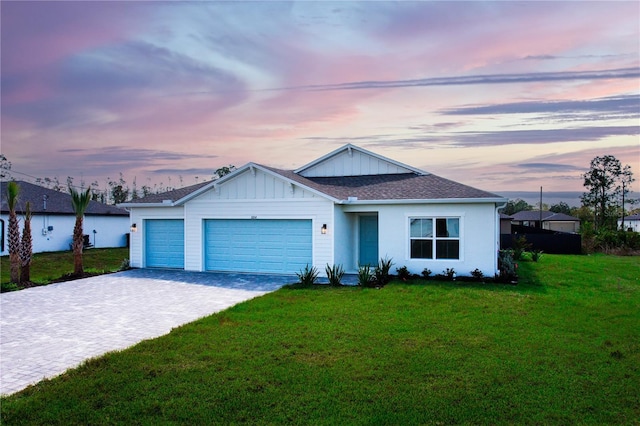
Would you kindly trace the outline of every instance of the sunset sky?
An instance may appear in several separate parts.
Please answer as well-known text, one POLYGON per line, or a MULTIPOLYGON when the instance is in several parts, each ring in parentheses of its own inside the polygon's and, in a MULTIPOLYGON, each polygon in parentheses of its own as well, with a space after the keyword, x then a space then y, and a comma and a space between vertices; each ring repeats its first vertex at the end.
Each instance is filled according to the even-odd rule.
POLYGON ((1 23, 1 151, 12 164, 15 179, 34 181, 35 176, 104 183, 122 174, 130 185, 135 176, 138 186, 159 184, 179 186, 210 179, 215 169, 230 164, 240 166, 250 161, 279 168, 294 169, 349 142, 449 179, 491 191, 579 191, 584 190, 581 175, 595 156, 610 154, 632 167, 635 176, 634 191, 640 191, 640 2, 546 2, 239 2, 0 2, 1 23))

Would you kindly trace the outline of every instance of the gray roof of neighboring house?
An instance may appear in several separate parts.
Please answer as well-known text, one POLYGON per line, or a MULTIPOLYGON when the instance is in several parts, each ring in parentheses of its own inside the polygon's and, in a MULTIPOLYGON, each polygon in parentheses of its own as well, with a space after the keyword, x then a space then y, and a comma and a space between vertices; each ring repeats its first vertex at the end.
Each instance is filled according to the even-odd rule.
MULTIPOLYGON (((634 215, 625 216, 624 219, 627 220, 640 220, 640 214, 632 214, 634 215)), ((620 221, 623 218, 619 218, 620 221)))
POLYGON ((178 189, 173 190, 166 192, 155 194, 150 194, 144 197, 133 200, 127 201, 127 204, 148 204, 161 203, 165 200, 170 200, 174 202, 183 198, 201 188, 206 185, 211 183, 211 181, 200 182, 200 183, 178 189))
MULTIPOLYGON (((33 214, 64 214, 75 215, 72 206, 70 194, 50 189, 37 185, 22 181, 16 181, 19 187, 18 201, 16 211, 19 215, 24 213, 26 201, 30 202, 31 210, 33 214), (44 199, 46 195, 46 210, 44 199)), ((111 205, 107 205, 96 201, 90 201, 84 215, 128 216, 129 212, 125 210, 111 205)), ((1 209, 2 213, 8 213, 8 207, 6 199, 7 182, 1 182, 1 209)))
POLYGON ((542 222, 551 221, 580 221, 580 219, 572 216, 561 213, 557 213, 546 211, 533 210, 531 211, 524 211, 518 212, 512 215, 514 221, 540 221, 540 214, 542 213, 542 222))

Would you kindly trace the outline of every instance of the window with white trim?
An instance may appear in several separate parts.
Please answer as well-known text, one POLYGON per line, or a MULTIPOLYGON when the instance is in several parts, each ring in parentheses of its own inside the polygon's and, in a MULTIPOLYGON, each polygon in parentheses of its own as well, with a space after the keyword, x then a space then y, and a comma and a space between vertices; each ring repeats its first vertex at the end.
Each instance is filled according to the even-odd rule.
POLYGON ((460 218, 456 217, 409 217, 410 227, 410 258, 415 259, 460 259, 460 218))

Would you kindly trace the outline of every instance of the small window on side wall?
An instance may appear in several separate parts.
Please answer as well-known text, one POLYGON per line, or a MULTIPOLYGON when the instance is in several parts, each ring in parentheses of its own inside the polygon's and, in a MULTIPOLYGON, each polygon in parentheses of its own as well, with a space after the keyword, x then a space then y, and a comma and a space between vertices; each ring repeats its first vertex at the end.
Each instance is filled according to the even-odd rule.
POLYGON ((415 217, 417 218, 410 218, 410 258, 415 259, 460 259, 460 218, 453 218, 449 217, 441 218, 415 217))

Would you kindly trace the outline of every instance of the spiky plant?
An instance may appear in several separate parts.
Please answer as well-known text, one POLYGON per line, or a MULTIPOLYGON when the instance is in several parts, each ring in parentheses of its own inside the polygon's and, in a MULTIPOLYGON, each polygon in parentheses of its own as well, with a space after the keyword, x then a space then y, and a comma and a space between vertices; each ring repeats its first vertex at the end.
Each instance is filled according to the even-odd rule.
POLYGON ((8 234, 8 244, 10 263, 10 281, 14 283, 18 283, 20 278, 20 236, 18 220, 15 209, 18 201, 19 187, 15 181, 10 181, 7 185, 7 203, 9 211, 8 234))
POLYGON ((72 245, 74 257, 74 273, 76 276, 80 276, 84 274, 83 263, 83 218, 86 210, 91 199, 89 187, 86 191, 79 192, 70 186, 69 189, 71 196, 72 207, 75 213, 76 217, 73 235, 72 245))
POLYGON ((20 283, 26 283, 30 282, 30 267, 32 259, 33 245, 31 229, 31 219, 32 215, 31 213, 30 202, 26 202, 25 207, 25 213, 23 231, 20 250, 21 269, 20 276, 20 283))

